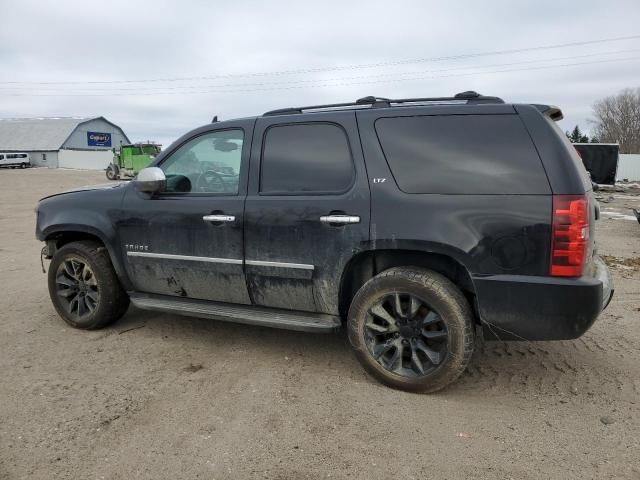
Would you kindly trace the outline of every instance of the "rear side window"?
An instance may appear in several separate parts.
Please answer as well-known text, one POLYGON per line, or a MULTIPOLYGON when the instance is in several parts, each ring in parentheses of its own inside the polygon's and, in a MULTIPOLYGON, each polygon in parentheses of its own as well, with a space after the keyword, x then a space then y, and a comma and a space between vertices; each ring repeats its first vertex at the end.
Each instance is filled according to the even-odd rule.
POLYGON ((375 126, 384 154, 399 188, 407 193, 471 194, 550 194, 550 187, 537 152, 520 119, 515 115, 449 115, 382 118, 377 120, 375 126))
POLYGON ((260 193, 272 194, 340 193, 345 191, 351 186, 354 176, 354 167, 347 136, 344 130, 335 124, 323 123, 284 125, 271 127, 265 132, 261 165, 260 193))

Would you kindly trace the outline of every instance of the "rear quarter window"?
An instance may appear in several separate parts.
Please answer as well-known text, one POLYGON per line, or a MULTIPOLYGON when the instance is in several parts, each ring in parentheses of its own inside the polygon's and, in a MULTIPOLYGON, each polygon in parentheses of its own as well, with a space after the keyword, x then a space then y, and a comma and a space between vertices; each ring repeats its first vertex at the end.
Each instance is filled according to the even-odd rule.
POLYGON ((550 194, 550 187, 540 159, 527 131, 517 115, 446 115, 440 116, 391 117, 378 119, 374 125, 383 151, 398 187, 406 193, 467 194, 550 194))

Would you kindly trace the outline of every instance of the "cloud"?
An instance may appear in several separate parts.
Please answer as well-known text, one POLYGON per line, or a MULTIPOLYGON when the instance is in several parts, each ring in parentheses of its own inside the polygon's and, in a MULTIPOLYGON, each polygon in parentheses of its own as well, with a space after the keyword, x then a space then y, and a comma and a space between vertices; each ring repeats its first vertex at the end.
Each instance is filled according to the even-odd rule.
POLYGON ((354 100, 365 95, 397 97, 442 96, 471 89, 513 101, 558 104, 566 115, 561 127, 567 130, 577 123, 588 130, 592 102, 626 87, 637 87, 640 70, 640 40, 504 55, 357 69, 350 66, 523 48, 637 34, 640 5, 637 1, 529 2, 495 1, 480 2, 370 1, 277 2, 241 1, 230 2, 176 1, 46 2, 0 2, 3 27, 0 31, 0 81, 85 82, 229 75, 225 78, 167 82, 56 85, 0 84, 0 116, 82 116, 103 115, 123 127, 132 140, 153 139, 167 144, 190 129, 210 121, 214 114, 224 118, 259 114, 267 110, 289 106, 354 100), (503 72, 493 71, 570 63, 574 63, 625 58, 625 61, 503 72), (333 68, 339 70, 280 75, 232 76, 249 73, 312 69, 333 68), (540 61, 538 63, 491 68, 487 65, 540 61), (99 94, 103 96, 36 96, 64 93, 71 95, 99 94))

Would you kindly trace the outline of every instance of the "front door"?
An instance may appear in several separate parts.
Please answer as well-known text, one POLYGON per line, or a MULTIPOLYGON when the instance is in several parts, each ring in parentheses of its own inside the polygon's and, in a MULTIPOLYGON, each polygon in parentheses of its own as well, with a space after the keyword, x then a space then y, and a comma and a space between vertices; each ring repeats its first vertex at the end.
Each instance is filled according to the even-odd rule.
POLYGON ((342 274, 347 263, 369 239, 369 190, 354 112, 301 114, 295 123, 278 116, 260 118, 256 123, 251 162, 250 185, 245 208, 245 266, 250 293, 255 304, 288 309, 338 314, 338 293, 342 274))
POLYGON ((126 251, 128 273, 137 291, 149 293, 245 304, 250 304, 243 267, 243 222, 248 167, 253 121, 239 121, 213 124, 208 128, 198 130, 166 155, 161 157, 157 166, 163 170, 167 178, 167 190, 152 196, 139 192, 133 185, 128 188, 123 201, 124 216, 118 228, 122 248, 126 251))

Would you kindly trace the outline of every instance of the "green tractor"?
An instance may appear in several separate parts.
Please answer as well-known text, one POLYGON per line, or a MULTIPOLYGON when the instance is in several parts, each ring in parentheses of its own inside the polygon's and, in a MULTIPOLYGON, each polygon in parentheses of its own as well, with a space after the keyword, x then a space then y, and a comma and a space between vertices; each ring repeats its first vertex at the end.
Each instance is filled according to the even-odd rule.
POLYGON ((113 149, 114 156, 113 161, 106 169, 106 175, 109 180, 115 180, 135 177, 139 171, 147 166, 161 150, 161 145, 148 142, 147 143, 123 144, 119 147, 119 152, 113 149))

